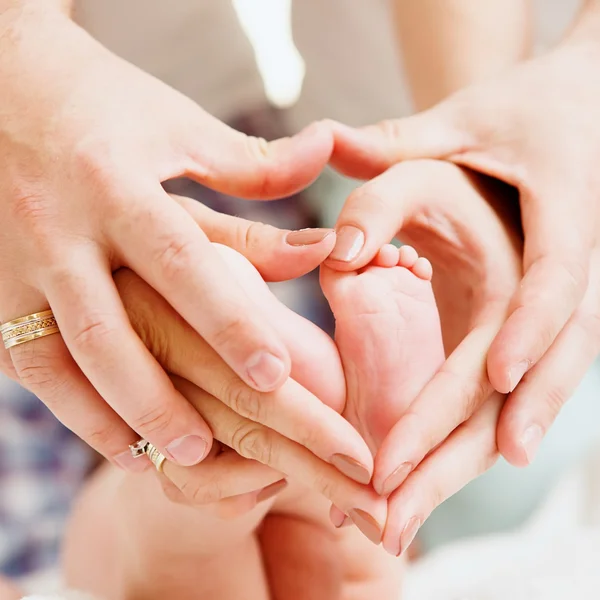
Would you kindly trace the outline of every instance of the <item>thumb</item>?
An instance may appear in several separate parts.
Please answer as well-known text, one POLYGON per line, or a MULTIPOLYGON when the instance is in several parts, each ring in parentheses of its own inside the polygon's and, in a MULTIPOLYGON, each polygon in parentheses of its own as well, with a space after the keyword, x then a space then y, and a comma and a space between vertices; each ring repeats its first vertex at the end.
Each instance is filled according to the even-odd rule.
POLYGON ((374 125, 360 128, 354 128, 335 122, 329 122, 334 138, 334 149, 329 163, 339 172, 350 177, 360 179, 372 179, 400 161, 423 158, 442 159, 464 152, 471 147, 474 134, 470 127, 472 121, 466 110, 465 93, 459 92, 436 106, 418 114, 404 118, 386 120, 374 125))
POLYGON ((439 178, 447 178, 447 170, 454 171, 455 167, 439 161, 421 160, 400 163, 367 182, 352 192, 344 204, 336 225, 336 244, 327 261, 327 265, 337 270, 348 271, 363 267, 371 261, 382 246, 392 240, 405 224, 416 217, 424 203, 431 208, 443 199, 443 193, 439 178))
POLYGON ((183 175, 222 193, 249 199, 267 200, 292 195, 310 185, 327 165, 333 149, 333 136, 330 127, 325 123, 314 123, 295 136, 268 142, 264 139, 246 135, 227 126, 217 119, 202 111, 200 119, 196 113, 194 120, 197 124, 190 127, 190 121, 185 121, 183 137, 186 168, 178 175, 183 175))
POLYGON ((171 196, 182 205, 202 229, 211 242, 216 242, 234 249, 248 259, 266 281, 282 281, 297 278, 311 271, 321 264, 331 252, 335 244, 336 236, 332 229, 308 229, 297 231, 282 230, 269 225, 219 213, 192 199, 173 195, 171 196))

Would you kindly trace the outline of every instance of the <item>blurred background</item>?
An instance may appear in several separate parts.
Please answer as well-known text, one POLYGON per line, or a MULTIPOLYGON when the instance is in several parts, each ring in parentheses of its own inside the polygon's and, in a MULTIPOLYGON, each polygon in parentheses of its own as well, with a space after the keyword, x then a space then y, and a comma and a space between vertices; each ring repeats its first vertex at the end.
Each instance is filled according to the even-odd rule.
MULTIPOLYGON (((76 19, 110 49, 188 95, 216 117, 248 133, 268 138, 295 132, 314 120, 329 117, 356 126, 412 112, 402 73, 402 62, 392 30, 388 3, 384 0, 297 0, 209 0, 179 0, 174 4, 156 0, 81 0, 76 3, 76 19)), ((431 548, 457 538, 513 528, 524 522, 564 470, 578 461, 599 438, 600 413, 600 364, 596 364, 549 434, 534 465, 523 472, 501 463, 440 507, 421 530, 425 546, 431 548)), ((342 202, 357 183, 328 172, 305 194, 293 199, 272 203, 253 203, 222 197, 185 181, 169 183, 172 190, 193 196, 224 211, 292 228, 333 223, 342 202)), ((68 477, 49 478, 44 485, 61 486, 61 492, 48 503, 41 497, 32 498, 32 488, 16 477, 8 478, 6 463, 0 474, 0 561, 15 548, 7 548, 5 530, 31 527, 38 514, 50 510, 55 517, 45 534, 48 539, 48 556, 52 555, 52 541, 59 533, 62 516, 86 464, 73 442, 68 477), (22 507, 17 513, 7 510, 8 503, 22 507)), ((536 0, 536 50, 555 43, 576 12, 578 0, 536 0)), ((288 304, 326 328, 332 326, 314 277, 278 286, 277 291, 288 304)), ((24 426, 19 411, 32 413, 35 399, 27 399, 9 382, 0 381, 0 422, 12 425, 0 427, 0 447, 10 453, 15 431, 24 426)), ((65 448, 69 436, 46 420, 44 428, 52 427, 65 448)), ((57 447, 39 450, 51 462, 57 447)), ((28 460, 40 460, 16 452, 23 464, 28 460)))

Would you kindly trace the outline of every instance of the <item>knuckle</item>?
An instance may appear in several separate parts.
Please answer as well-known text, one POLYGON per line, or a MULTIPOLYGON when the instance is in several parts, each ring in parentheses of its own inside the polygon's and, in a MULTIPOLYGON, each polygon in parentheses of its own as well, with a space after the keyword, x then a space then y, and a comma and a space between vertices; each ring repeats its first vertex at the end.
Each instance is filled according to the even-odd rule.
POLYGON ((364 209, 370 214, 378 215, 381 214, 389 214, 389 203, 388 201, 389 195, 383 187, 377 182, 369 182, 352 192, 347 201, 348 206, 361 210, 361 214, 364 209))
POLYGON ((257 161, 262 162, 269 159, 269 144, 266 139, 254 136, 245 136, 245 145, 249 157, 257 161))
POLYGON ((210 342, 213 347, 227 347, 234 346, 239 347, 240 341, 249 339, 254 331, 254 328, 246 315, 238 313, 230 315, 221 321, 216 325, 211 333, 211 337, 210 342))
POLYGON ((51 404, 61 397, 61 390, 66 384, 66 380, 59 375, 63 361, 61 354, 53 353, 46 348, 43 340, 34 340, 25 345, 15 347, 11 352, 12 360, 16 375, 24 387, 33 391, 52 409, 51 404))
POLYGON ((224 399, 225 403, 236 413, 254 422, 264 423, 266 417, 265 404, 263 401, 263 394, 251 388, 236 377, 233 381, 226 383, 224 391, 219 397, 224 399))
POLYGON ((247 421, 240 424, 238 428, 232 433, 232 446, 234 450, 243 457, 254 460, 263 464, 272 465, 273 454, 272 440, 268 430, 264 427, 252 422, 247 421))
POLYGON ((402 139, 403 132, 402 129, 402 123, 400 119, 386 119, 379 122, 377 125, 383 136, 383 138, 392 143, 396 142, 400 139, 402 139))
POLYGON ((105 315, 89 314, 79 326, 71 337, 70 344, 74 351, 83 353, 94 352, 101 347, 106 347, 110 342, 118 333, 118 328, 116 324, 111 322, 111 318, 105 315))
MULTIPOLYGON (((24 189, 19 189, 16 192, 10 204, 12 208, 12 214, 17 220, 25 223, 31 230, 32 226, 35 232, 38 230, 38 223, 45 220, 51 213, 51 204, 48 197, 42 193, 24 189)), ((41 226, 40 233, 43 233, 45 226, 41 226)))
POLYGON ((455 396, 462 400, 455 404, 457 425, 467 421, 480 406, 489 398, 493 391, 486 377, 469 376, 463 373, 458 373, 443 365, 438 375, 448 380, 448 389, 452 389, 455 396))
POLYGON ((331 475, 324 472, 315 474, 314 481, 314 489, 318 490, 324 497, 335 503, 339 498, 340 485, 331 475))
POLYGON ((179 489, 187 501, 195 505, 204 505, 209 504, 220 498, 220 497, 213 484, 212 490, 203 478, 197 476, 193 476, 182 482, 179 489))
POLYGON ((179 488, 178 488, 171 482, 165 478, 160 478, 161 486, 165 495, 169 501, 175 504, 182 505, 186 505, 186 506, 190 504, 188 500, 179 488))
POLYGON ((109 136, 86 137, 74 145, 71 156, 73 167, 79 178, 86 180, 86 185, 94 192, 100 191, 107 201, 104 206, 105 210, 117 208, 112 199, 122 198, 122 187, 119 175, 122 171, 122 155, 115 157, 115 151, 109 136))
POLYGON ((131 427, 139 434, 143 437, 161 434, 169 430, 170 426, 173 421, 173 410, 171 406, 158 404, 148 408, 143 412, 134 417, 130 423, 131 427))
POLYGON ((105 450, 114 446, 114 441, 117 436, 115 434, 119 428, 116 423, 103 424, 97 423, 91 423, 90 429, 81 431, 80 437, 90 446, 108 458, 111 458, 105 454, 105 450))
POLYGON ((243 230, 243 237, 240 236, 239 243, 240 241, 240 247, 248 251, 255 249, 261 246, 261 241, 266 233, 274 228, 261 222, 250 222, 239 228, 243 230))
POLYGON ((161 277, 167 282, 176 283, 189 272, 195 260, 199 255, 195 243, 190 239, 179 233, 171 233, 162 237, 159 241, 159 248, 156 252, 153 258, 154 262, 158 267, 161 273, 161 277))
POLYGON ((553 419, 558 415, 570 395, 570 391, 561 385, 554 384, 547 387, 543 394, 545 407, 553 419))
POLYGON ((266 197, 271 195, 272 183, 272 177, 274 162, 271 158, 269 144, 265 139, 252 136, 245 136, 245 146, 246 152, 253 164, 254 179, 253 194, 258 197, 266 197))

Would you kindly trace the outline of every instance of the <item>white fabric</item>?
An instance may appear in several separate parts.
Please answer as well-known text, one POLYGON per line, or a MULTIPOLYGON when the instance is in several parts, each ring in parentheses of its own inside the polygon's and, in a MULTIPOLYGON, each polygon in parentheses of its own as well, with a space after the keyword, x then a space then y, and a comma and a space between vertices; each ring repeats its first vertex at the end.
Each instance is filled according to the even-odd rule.
POLYGON ((450 545, 428 555, 409 570, 403 600, 532 600, 563 600, 570 597, 579 600, 597 600, 600 587, 600 452, 596 451, 586 463, 564 478, 525 527, 512 533, 478 538, 450 545))

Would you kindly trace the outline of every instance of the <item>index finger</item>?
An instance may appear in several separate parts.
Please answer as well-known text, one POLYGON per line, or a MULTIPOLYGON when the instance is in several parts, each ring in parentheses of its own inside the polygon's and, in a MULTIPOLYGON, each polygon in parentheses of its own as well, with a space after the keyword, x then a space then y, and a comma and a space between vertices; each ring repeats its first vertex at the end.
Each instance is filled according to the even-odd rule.
POLYGON ((490 379, 495 389, 502 393, 509 393, 514 390, 526 372, 542 358, 579 305, 587 288, 593 238, 591 228, 595 222, 585 214, 585 207, 568 203, 559 198, 547 196, 543 205, 538 205, 534 199, 523 203, 523 223, 525 234, 525 253, 524 260, 525 274, 520 287, 512 299, 509 316, 490 348, 488 359, 488 370, 490 379))
POLYGON ((245 457, 266 464, 272 468, 293 477, 301 483, 321 493, 347 514, 351 514, 355 524, 374 542, 380 542, 386 515, 386 502, 377 496, 371 488, 360 484, 345 476, 332 466, 321 460, 304 447, 290 440, 265 426, 251 421, 237 414, 218 400, 189 382, 179 378, 174 378, 176 386, 205 418, 214 434, 215 438, 245 457))
POLYGON ((167 371, 185 378, 219 399, 240 415, 271 428, 288 438, 303 445, 316 455, 333 464, 351 478, 363 483, 369 483, 372 471, 373 459, 368 447, 357 431, 338 413, 292 379, 288 379, 281 388, 272 392, 258 392, 251 388, 234 373, 204 339, 182 320, 168 303, 147 284, 131 272, 123 271, 116 277, 124 305, 134 328, 167 371))
POLYGON ((113 220, 109 234, 113 242, 120 250, 127 264, 164 297, 187 322, 208 342, 234 371, 252 388, 264 391, 273 390, 283 384, 290 372, 290 360, 288 352, 272 328, 254 307, 206 236, 187 212, 164 192, 156 190, 145 198, 134 201, 126 215, 120 214, 113 220))
POLYGON ((473 329, 450 356, 439 371, 425 387, 403 417, 394 426, 383 443, 376 457, 373 485, 381 495, 387 496, 400 486, 421 461, 465 421, 495 392, 487 378, 485 358, 486 352, 501 323, 499 318, 495 323, 491 322, 473 329))

